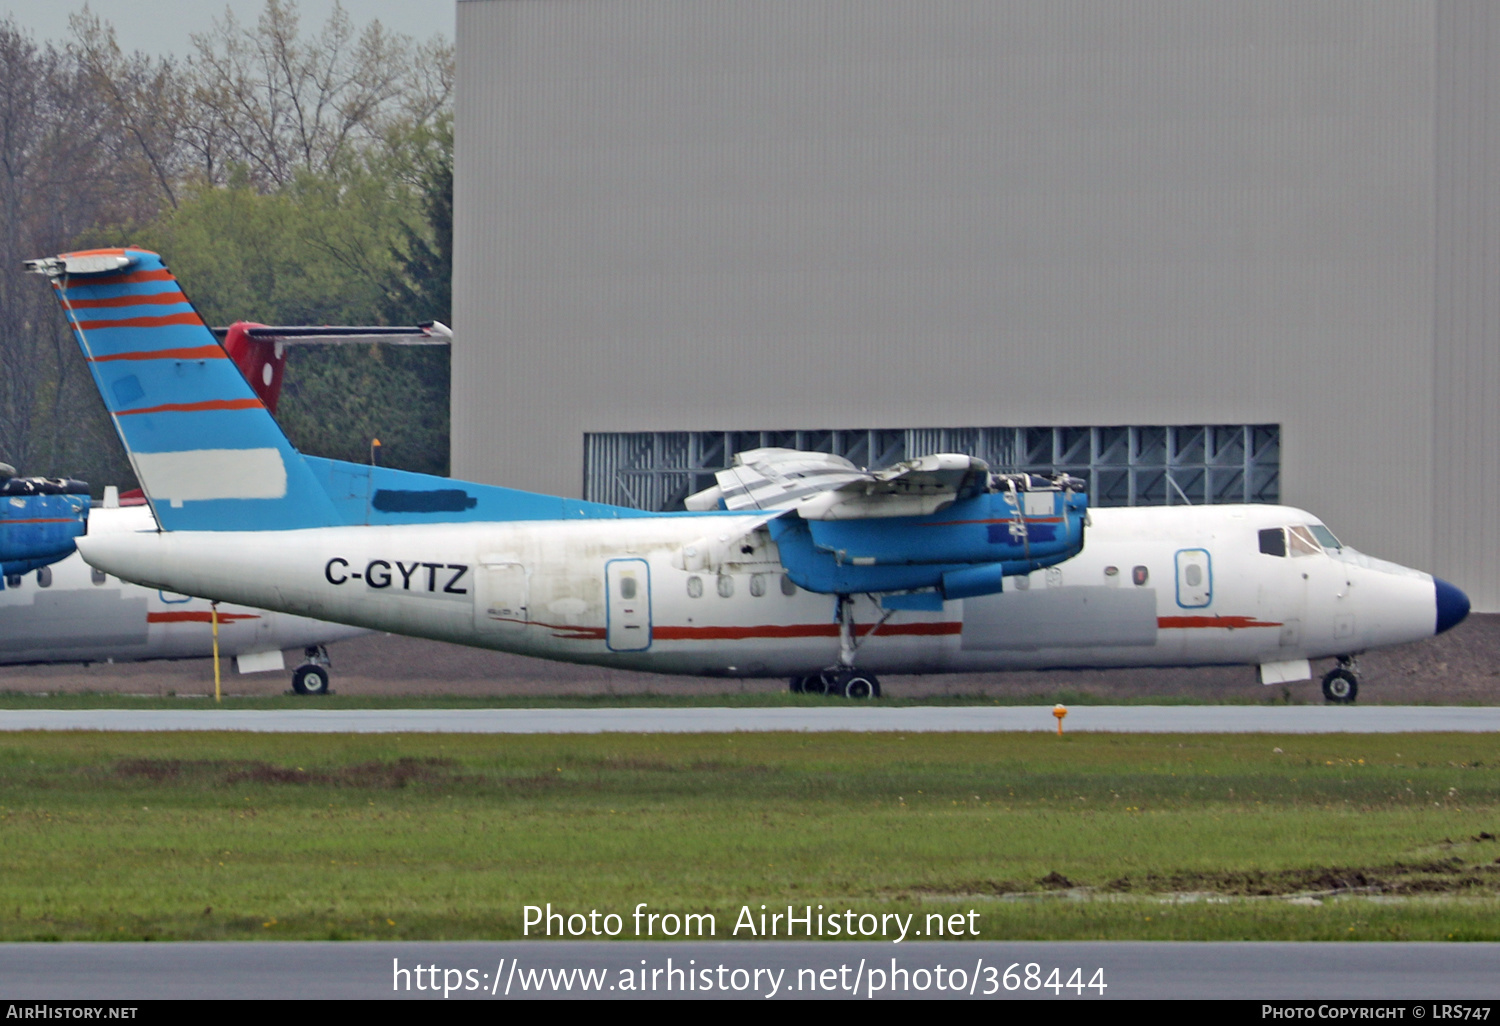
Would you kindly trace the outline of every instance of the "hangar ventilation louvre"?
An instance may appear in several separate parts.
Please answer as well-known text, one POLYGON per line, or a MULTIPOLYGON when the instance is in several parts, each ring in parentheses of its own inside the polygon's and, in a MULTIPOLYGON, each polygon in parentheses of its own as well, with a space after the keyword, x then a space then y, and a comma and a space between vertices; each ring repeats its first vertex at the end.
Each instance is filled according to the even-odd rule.
POLYGON ((996 472, 1064 472, 1089 481, 1089 502, 1097 507, 1279 502, 1280 426, 1275 424, 1078 427, 1017 427, 769 431, 733 431, 590 433, 585 435, 584 499, 650 510, 681 510, 684 497, 714 484, 713 473, 726 467, 735 452, 770 446, 837 454, 860 466, 880 469, 909 458, 937 452, 965 453, 985 460, 996 472))

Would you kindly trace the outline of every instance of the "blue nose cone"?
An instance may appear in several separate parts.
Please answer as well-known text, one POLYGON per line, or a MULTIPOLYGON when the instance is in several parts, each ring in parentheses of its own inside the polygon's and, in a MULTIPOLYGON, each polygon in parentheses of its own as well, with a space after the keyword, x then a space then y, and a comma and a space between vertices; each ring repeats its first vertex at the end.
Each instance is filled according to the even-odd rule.
POLYGON ((1470 602, 1466 594, 1458 588, 1438 578, 1434 578, 1436 597, 1436 633, 1443 633, 1464 620, 1470 611, 1470 602))

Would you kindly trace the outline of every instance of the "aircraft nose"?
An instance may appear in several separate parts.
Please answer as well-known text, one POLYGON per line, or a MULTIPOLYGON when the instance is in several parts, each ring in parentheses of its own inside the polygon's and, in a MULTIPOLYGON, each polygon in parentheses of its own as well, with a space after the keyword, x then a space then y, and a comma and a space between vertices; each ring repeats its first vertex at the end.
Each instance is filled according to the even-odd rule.
POLYGON ((1445 581, 1434 577, 1436 597, 1436 628, 1435 633, 1440 634, 1455 626, 1465 619, 1470 611, 1470 601, 1463 591, 1445 581))

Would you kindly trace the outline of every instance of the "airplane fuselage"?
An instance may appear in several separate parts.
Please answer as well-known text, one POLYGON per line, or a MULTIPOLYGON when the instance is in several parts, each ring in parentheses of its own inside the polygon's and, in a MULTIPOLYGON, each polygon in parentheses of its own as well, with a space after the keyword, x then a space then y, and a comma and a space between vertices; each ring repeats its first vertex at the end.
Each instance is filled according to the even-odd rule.
MULTIPOLYGON (((213 651, 211 612, 208 601, 167 589, 143 588, 92 568, 76 553, 39 571, 20 576, 16 584, 0 592, 0 664, 119 662, 206 657, 213 651)), ((365 633, 361 628, 312 621, 302 617, 235 605, 221 605, 218 613, 220 651, 224 658, 276 653, 283 649, 320 645, 365 633)), ((89 519, 89 536, 98 537, 154 531, 155 521, 148 506, 92 509, 89 519)))
MULTIPOLYGON (((364 627, 561 660, 667 673, 753 677, 805 674, 837 663, 840 648, 834 596, 798 589, 785 574, 774 544, 754 529, 765 518, 688 514, 634 519, 330 527, 275 532, 177 532, 91 536, 79 542, 86 559, 101 570, 169 590, 364 627), (702 565, 686 555, 707 533, 736 542, 718 565, 702 565)), ((930 673, 1030 668, 1268 664, 1353 653, 1431 636, 1442 624, 1441 598, 1432 576, 1332 545, 1298 544, 1319 521, 1304 511, 1282 506, 1093 509, 1082 552, 1055 566, 1005 580, 1003 593, 944 603, 941 609, 884 611, 875 596, 855 598, 861 670, 889 673, 930 673), (1266 550, 1263 533, 1281 530, 1283 555, 1266 550)))

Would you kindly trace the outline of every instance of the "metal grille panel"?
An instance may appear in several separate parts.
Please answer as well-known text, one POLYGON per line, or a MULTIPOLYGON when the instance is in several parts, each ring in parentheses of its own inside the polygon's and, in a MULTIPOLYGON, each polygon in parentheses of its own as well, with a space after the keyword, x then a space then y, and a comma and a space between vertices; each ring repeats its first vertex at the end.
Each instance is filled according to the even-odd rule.
POLYGON ((710 485, 736 452, 768 446, 832 453, 874 470, 934 452, 957 452, 977 456, 999 471, 1065 472, 1089 481, 1090 504, 1097 506, 1185 505, 1280 502, 1280 426, 1263 424, 1075 427, 949 428, 780 431, 591 433, 585 435, 584 496, 588 500, 651 510, 679 510, 685 497, 710 485))

